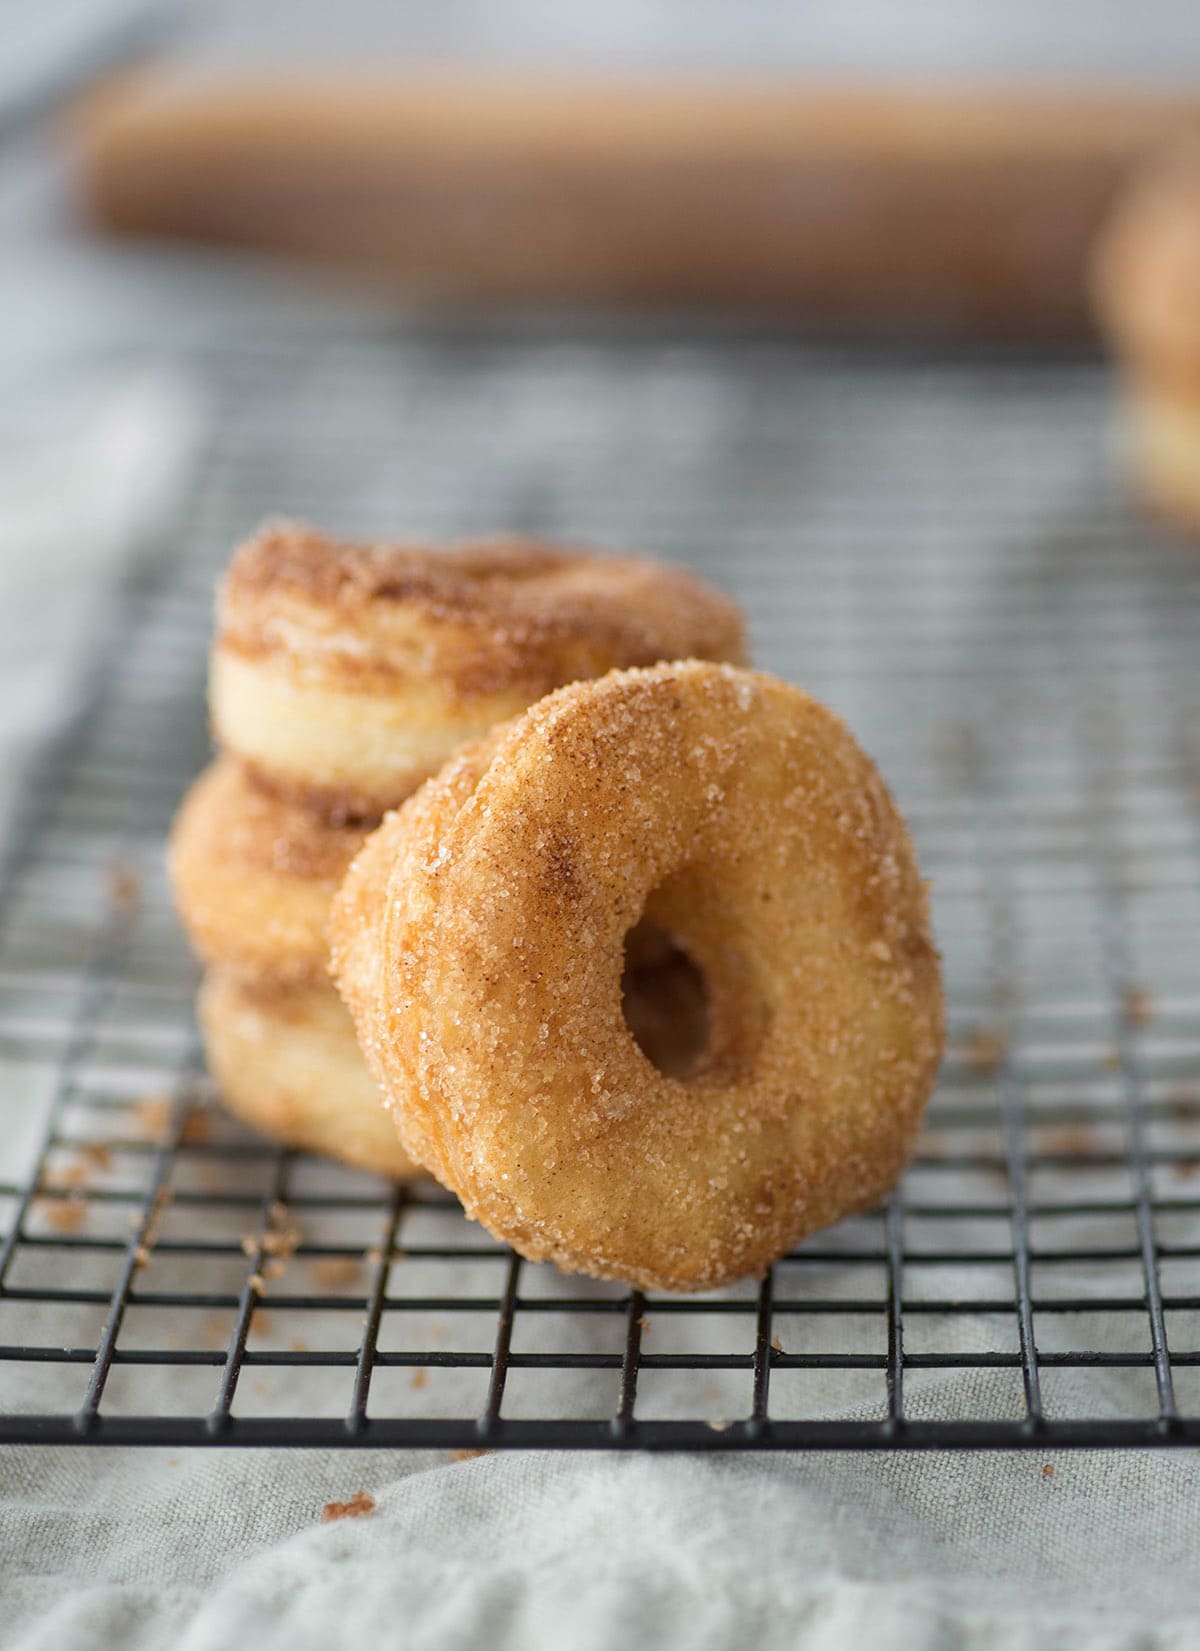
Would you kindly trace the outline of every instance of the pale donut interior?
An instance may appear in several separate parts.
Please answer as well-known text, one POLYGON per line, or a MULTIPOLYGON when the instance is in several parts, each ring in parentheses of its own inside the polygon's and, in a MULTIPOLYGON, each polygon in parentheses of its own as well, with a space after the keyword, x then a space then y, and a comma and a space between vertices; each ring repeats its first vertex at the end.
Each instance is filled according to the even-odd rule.
POLYGON ((214 654, 210 674, 210 701, 214 730, 226 746, 261 772, 287 777, 298 789, 378 793, 382 804, 391 792, 412 788, 441 765, 461 745, 480 737, 494 724, 522 710, 528 697, 516 691, 473 702, 469 718, 432 684, 399 682, 393 691, 361 693, 333 688, 281 670, 275 661, 259 662, 219 648, 214 654))

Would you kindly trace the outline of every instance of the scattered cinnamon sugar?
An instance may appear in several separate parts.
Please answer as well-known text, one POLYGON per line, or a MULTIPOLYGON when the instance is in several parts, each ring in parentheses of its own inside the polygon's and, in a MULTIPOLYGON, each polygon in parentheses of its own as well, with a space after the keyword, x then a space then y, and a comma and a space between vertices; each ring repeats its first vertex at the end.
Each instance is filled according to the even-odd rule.
POLYGON ((181 1132, 180 1140, 183 1145, 200 1145, 210 1140, 213 1127, 213 1114, 207 1108, 191 1106, 186 1115, 181 1132))
POLYGON ((153 1249, 157 1241, 171 1196, 168 1188, 164 1186, 158 1192, 142 1227, 141 1237, 134 1250, 133 1264, 136 1269, 144 1269, 149 1263, 153 1249))
POLYGON ((1053 1464, 1049 1463, 1045 1463, 1042 1467, 1041 1474, 1043 1478, 1049 1478, 1053 1476, 1054 1470, 1053 1464))
POLYGON ((289 1344, 290 1351, 297 1353, 304 1353, 309 1351, 309 1343, 303 1338, 298 1336, 292 1338, 289 1344))
POLYGON ((1151 995, 1145 988, 1135 985, 1126 990, 1123 1004, 1125 1019, 1131 1027, 1144 1027, 1154 1018, 1154 1007, 1151 995))
POLYGON ((87 1186, 90 1180, 86 1164, 74 1162, 52 1168, 44 1173, 41 1179, 41 1186, 45 1189, 64 1191, 81 1189, 87 1186))
POLYGON ((1039 1126, 1031 1131, 1031 1144, 1035 1152, 1076 1156, 1087 1156, 1096 1152, 1100 1144, 1099 1138, 1093 1127, 1082 1123, 1054 1126, 1039 1126))
POLYGON ((123 858, 116 858, 110 864, 108 870, 108 892, 110 904, 114 911, 124 914, 131 914, 138 906, 141 894, 141 881, 134 864, 123 858))
POLYGON ((325 1287, 332 1288, 353 1283, 359 1278, 361 1270, 361 1259, 356 1256, 329 1256, 312 1259, 309 1264, 312 1278, 315 1283, 325 1287))
POLYGON ((649 1334, 651 1329, 651 1325, 648 1316, 644 1313, 638 1317, 637 1321, 640 1331, 643 1336, 649 1334))
POLYGON ((1003 1060, 1007 1050, 1007 1041, 998 1030, 991 1028, 979 1028, 967 1039, 963 1049, 964 1062, 971 1070, 985 1074, 994 1072, 1003 1060))
POLYGON ((1189 1180, 1195 1177, 1200 1167, 1195 1159, 1177 1161, 1173 1166, 1173 1172, 1175 1177, 1180 1180, 1189 1180))
POLYGON ((429 1374, 427 1368, 418 1366, 412 1370, 408 1384, 414 1389, 422 1389, 428 1384, 429 1374))
POLYGON ((720 1396, 720 1390, 714 1383, 708 1383, 704 1390, 704 1397, 708 1400, 717 1400, 720 1396))
MULTIPOLYGON (((134 1102, 135 1121, 139 1134, 146 1140, 158 1144, 165 1138, 170 1121, 173 1105, 172 1097, 165 1095, 151 1095, 134 1102)), ((182 1145, 197 1145, 205 1143, 211 1137, 213 1122, 211 1113, 204 1107, 190 1106, 183 1123, 179 1138, 182 1145)))
POLYGON ((494 1453, 489 1450, 482 1448, 459 1447, 451 1451, 451 1460, 457 1463, 475 1459, 494 1453))
POLYGON ((247 1281, 252 1292, 259 1295, 266 1295, 266 1282, 260 1272, 254 1272, 247 1281))
POLYGON ((252 1316, 251 1327, 255 1336, 270 1337, 273 1333, 273 1321, 269 1313, 261 1307, 255 1307, 252 1316))
POLYGON ((292 1221, 286 1206, 276 1201, 269 1209, 266 1230, 260 1235, 249 1233, 241 1235, 240 1248, 248 1258, 264 1257, 257 1276, 273 1281, 282 1277, 291 1258, 302 1241, 302 1230, 292 1221))
POLYGON ((1121 1063, 1121 1053, 1119 1045, 1115 1042, 1111 1042, 1106 1048, 1101 1063, 1104 1069, 1111 1071, 1119 1070, 1121 1063))
POLYGON ((372 1515, 376 1509, 375 1499, 360 1489, 346 1502, 331 1501, 324 1506, 321 1517, 321 1523, 333 1522, 348 1518, 358 1518, 372 1515))
POLYGON ((88 1213, 87 1201, 81 1194, 73 1193, 66 1198, 40 1201, 39 1206, 48 1225, 61 1233, 75 1232, 83 1225, 88 1213))
POLYGON ((44 1172, 40 1180, 40 1190, 66 1195, 38 1200, 38 1207, 48 1225, 62 1233, 70 1233, 78 1230, 85 1220, 88 1212, 85 1189, 89 1184, 89 1175, 86 1165, 76 1162, 55 1167, 44 1172))
POLYGON ((228 1340, 229 1325, 223 1317, 213 1316, 205 1320, 201 1327, 200 1334, 201 1345, 206 1348, 221 1346, 228 1340))
POLYGON ((165 1134, 170 1114, 170 1098, 160 1095, 153 1095, 142 1098, 135 1105, 135 1119, 140 1134, 149 1141, 159 1142, 165 1134))
POLYGON ((110 1147, 103 1143, 84 1143, 78 1149, 80 1160, 87 1170, 107 1171, 112 1165, 112 1155, 110 1147))
POLYGON ((785 1351, 778 1333, 772 1336, 770 1345, 773 1350, 781 1354, 785 1351))

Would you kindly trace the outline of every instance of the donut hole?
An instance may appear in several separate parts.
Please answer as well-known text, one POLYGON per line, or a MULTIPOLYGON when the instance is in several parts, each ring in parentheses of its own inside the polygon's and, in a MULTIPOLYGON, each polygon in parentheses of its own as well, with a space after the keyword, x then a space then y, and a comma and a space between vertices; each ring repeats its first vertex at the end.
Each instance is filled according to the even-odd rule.
POLYGON ((641 1052, 662 1075, 684 1080, 698 1068, 708 1051, 710 1040, 709 990, 705 974, 669 933, 644 919, 626 934, 622 988, 622 1010, 626 1026, 641 1052))

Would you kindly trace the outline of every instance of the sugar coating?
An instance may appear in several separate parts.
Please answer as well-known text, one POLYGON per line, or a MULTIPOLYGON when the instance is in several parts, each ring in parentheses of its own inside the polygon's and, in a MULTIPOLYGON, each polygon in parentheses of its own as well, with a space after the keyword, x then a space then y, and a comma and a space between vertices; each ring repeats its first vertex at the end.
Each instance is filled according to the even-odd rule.
POLYGON ((456 749, 563 683, 601 675, 610 669, 690 656, 741 661, 745 656, 744 624, 739 606, 684 568, 512 538, 440 548, 337 543, 309 529, 287 524, 264 530, 236 553, 220 589, 211 688, 213 719, 220 740, 282 790, 310 805, 323 799, 343 816, 376 817, 402 799, 456 749))
POLYGON ((459 1195, 468 1211, 527 1257, 652 1288, 703 1289, 762 1269, 807 1233, 875 1202, 894 1182, 911 1150, 942 1050, 943 1014, 939 964, 912 842, 878 773, 839 719, 798 688, 734 666, 691 661, 612 674, 554 692, 431 781, 367 840, 334 907, 334 972, 408 1151, 459 1195), (625 935, 644 916, 674 938, 707 978, 709 1046, 685 1082, 655 1070, 630 1036, 620 1009, 625 935))
POLYGON ((206 963, 237 968, 244 975, 271 978, 288 983, 326 978, 328 959, 328 917, 333 896, 366 835, 365 830, 333 826, 255 785, 232 759, 220 758, 191 787, 173 824, 168 857, 170 880, 181 920, 196 950, 206 963))

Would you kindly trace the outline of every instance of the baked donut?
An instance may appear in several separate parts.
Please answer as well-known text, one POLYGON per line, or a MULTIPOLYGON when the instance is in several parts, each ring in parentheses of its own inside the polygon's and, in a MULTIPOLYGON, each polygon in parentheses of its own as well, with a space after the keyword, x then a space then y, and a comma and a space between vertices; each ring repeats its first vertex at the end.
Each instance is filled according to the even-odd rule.
POLYGON ((449 765, 365 842, 333 907, 333 969, 405 1146, 491 1231, 529 1258, 646 1287, 699 1291, 758 1272, 808 1233, 875 1202, 896 1180, 912 1148, 942 1050, 944 1006, 925 893, 907 830, 874 766, 834 715, 802 691, 758 672, 691 660, 564 687, 449 765), (708 1043, 684 1079, 658 1071, 630 1035, 621 1006, 627 935, 642 918, 670 937, 703 975, 708 1043))
POLYGON ((285 801, 252 784, 233 759, 220 758, 195 781, 181 805, 172 830, 168 854, 169 875, 179 915, 196 952, 206 964, 232 968, 244 975, 280 985, 314 980, 328 986, 328 926, 331 901, 366 833, 361 829, 331 826, 301 807, 285 801))
POLYGON ((1122 361, 1126 373, 1125 440, 1134 477, 1148 503, 1184 528, 1200 532, 1200 143, 1194 141, 1152 163, 1121 197, 1097 245, 1093 267, 1093 289, 1098 315, 1122 361))
POLYGON ((626 666, 691 655, 738 661, 744 656, 744 625, 737 605, 688 571, 635 558, 613 558, 515 538, 442 548, 337 543, 310 529, 287 525, 266 529, 237 552, 222 584, 210 678, 211 714, 217 741, 243 761, 262 783, 335 819, 375 819, 402 800, 458 748, 565 682, 626 666))
POLYGON ((228 970, 210 970, 199 993, 198 1011, 209 1069, 230 1112, 247 1125, 294 1148, 323 1154, 386 1178, 402 1178, 421 1173, 406 1154, 366 1068, 347 1011, 330 984, 308 984, 286 987, 247 980, 228 970))

